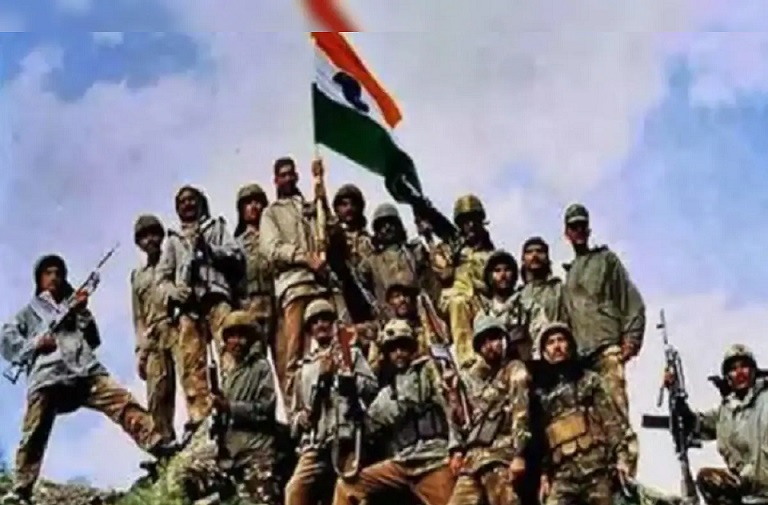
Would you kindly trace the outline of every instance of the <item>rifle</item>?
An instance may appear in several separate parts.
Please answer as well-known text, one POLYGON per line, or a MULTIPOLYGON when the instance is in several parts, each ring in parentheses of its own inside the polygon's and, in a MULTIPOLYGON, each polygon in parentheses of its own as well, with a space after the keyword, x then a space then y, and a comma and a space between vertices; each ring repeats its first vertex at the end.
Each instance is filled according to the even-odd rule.
POLYGON ((52 336, 59 330, 75 311, 78 304, 76 296, 78 292, 85 292, 89 296, 93 294, 97 288, 100 282, 100 270, 103 266, 111 257, 119 246, 119 241, 103 256, 81 285, 68 296, 64 303, 66 310, 58 317, 52 320, 46 328, 29 340, 27 344, 18 355, 23 356, 28 356, 27 358, 12 362, 10 366, 3 372, 3 376, 12 384, 16 384, 22 373, 29 373, 37 356, 33 349, 39 335, 48 334, 52 336))
POLYGON ((469 401, 466 387, 459 374, 459 368, 448 345, 444 344, 430 344, 429 349, 430 356, 434 359, 443 373, 450 368, 456 375, 458 384, 458 393, 460 404, 459 416, 464 430, 468 433, 472 425, 472 419, 473 413, 469 401))
POLYGON ((452 337, 447 324, 439 316, 430 298, 421 290, 417 296, 417 304, 423 313, 430 328, 433 334, 439 338, 441 342, 446 344, 452 342, 452 337))
POLYGON ((279 384, 277 372, 271 348, 267 343, 266 346, 266 355, 273 381, 276 397, 276 411, 275 415, 277 423, 285 426, 290 425, 287 416, 288 411, 280 384, 279 384))
MULTIPOLYGON (((225 439, 229 421, 228 417, 225 413, 215 409, 212 416, 212 421, 209 432, 210 438, 216 443, 217 451, 217 458, 220 462, 228 457, 228 451, 225 444, 225 439)), ((222 396, 222 391, 220 385, 220 377, 219 368, 216 357, 213 341, 208 342, 209 361, 208 366, 208 378, 211 394, 214 396, 222 396)))
MULTIPOLYGON (((350 410, 349 415, 353 422, 354 440, 354 453, 350 469, 346 471, 340 466, 340 446, 338 433, 339 423, 337 418, 336 427, 336 432, 332 442, 331 453, 331 458, 334 469, 338 475, 345 479, 353 479, 359 472, 361 451, 362 447, 363 426, 361 422, 364 411, 365 410, 355 389, 354 394, 348 398, 348 405, 350 410)), ((354 332, 351 328, 345 327, 340 327, 337 336, 337 340, 341 356, 342 371, 351 374, 354 381, 354 362, 353 362, 351 342, 354 336, 354 332)))
POLYGON ((205 227, 200 229, 196 240, 195 240, 191 254, 188 259, 181 267, 180 272, 179 279, 181 283, 193 291, 189 300, 183 304, 170 300, 168 306, 169 316, 172 324, 177 324, 180 316, 184 313, 192 314, 200 301, 195 299, 194 289, 200 282, 200 267, 205 264, 208 260, 203 234, 206 230, 215 221, 209 220, 205 227))
POLYGON ((674 377, 674 383, 667 388, 664 384, 660 389, 657 404, 660 408, 663 401, 664 391, 668 389, 668 404, 669 416, 662 416, 644 415, 641 423, 644 428, 655 429, 669 429, 672 434, 675 446, 675 451, 680 464, 682 477, 681 484, 681 489, 684 502, 691 505, 697 505, 699 501, 697 490, 691 474, 688 449, 701 447, 701 441, 695 438, 687 425, 685 407, 688 395, 686 389, 683 366, 679 352, 669 343, 664 310, 660 311, 660 321, 657 325, 657 329, 661 330, 665 351, 666 370, 670 371, 674 377))

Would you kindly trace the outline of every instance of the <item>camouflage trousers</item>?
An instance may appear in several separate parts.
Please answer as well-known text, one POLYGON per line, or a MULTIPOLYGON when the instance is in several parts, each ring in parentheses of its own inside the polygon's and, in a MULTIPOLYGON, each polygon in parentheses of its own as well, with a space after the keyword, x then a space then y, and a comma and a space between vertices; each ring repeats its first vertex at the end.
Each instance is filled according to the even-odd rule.
POLYGON ((741 505, 744 494, 743 490, 744 486, 740 478, 724 468, 702 468, 698 473, 696 479, 696 484, 704 499, 707 505, 741 505))
POLYGON ((337 477, 330 460, 330 453, 326 450, 319 451, 315 450, 307 450, 300 455, 298 462, 285 490, 285 505, 315 505, 319 502, 327 504, 333 495, 333 503, 337 503, 338 488, 336 484, 337 477))
POLYGON ((449 503, 455 482, 455 477, 448 466, 444 465, 426 473, 415 475, 400 464, 391 460, 386 460, 362 469, 356 478, 350 481, 338 480, 333 505, 351 505, 370 501, 371 498, 380 496, 384 493, 390 492, 407 491, 414 497, 419 499, 424 505, 445 505, 449 503))
MULTIPOLYGON (((604 348, 594 359, 592 369, 599 374, 605 386, 608 393, 628 421, 630 419, 629 414, 628 398, 626 384, 625 365, 621 358, 621 348, 615 345, 604 348)), ((630 442, 628 449, 629 457, 628 463, 630 467, 632 478, 636 475, 639 452, 639 447, 636 440, 630 442)))
POLYGON ((455 356, 460 366, 467 367, 476 360, 472 343, 474 319, 480 308, 478 300, 474 297, 452 289, 445 289, 441 296, 439 310, 448 315, 450 332, 453 338, 455 356))
POLYGON ((253 319, 254 323, 272 348, 274 354, 275 346, 277 327, 277 317, 274 304, 275 303, 274 296, 270 294, 254 294, 242 302, 242 309, 246 311, 253 319))
POLYGON ((273 456, 254 451, 244 451, 235 455, 232 461, 222 462, 217 460, 215 444, 209 443, 199 448, 189 455, 184 466, 178 470, 179 485, 188 499, 197 500, 217 493, 221 496, 237 495, 250 505, 273 505, 280 502, 280 491, 273 470, 273 456))
POLYGON ((578 503, 585 505, 613 505, 614 493, 614 480, 608 473, 599 472, 583 477, 559 474, 552 479, 549 492, 543 505, 571 505, 578 503))
POLYGON ((502 464, 488 467, 475 475, 463 474, 459 476, 450 499, 449 505, 519 505, 519 500, 509 476, 508 468, 502 464))
POLYGON ((151 416, 137 401, 132 394, 107 375, 98 375, 81 380, 72 386, 52 386, 32 392, 28 397, 22 428, 22 435, 16 455, 15 468, 15 487, 19 489, 31 489, 39 475, 44 455, 56 416, 85 407, 103 413, 122 428, 142 449, 149 450, 161 442, 162 436, 155 428, 151 416))

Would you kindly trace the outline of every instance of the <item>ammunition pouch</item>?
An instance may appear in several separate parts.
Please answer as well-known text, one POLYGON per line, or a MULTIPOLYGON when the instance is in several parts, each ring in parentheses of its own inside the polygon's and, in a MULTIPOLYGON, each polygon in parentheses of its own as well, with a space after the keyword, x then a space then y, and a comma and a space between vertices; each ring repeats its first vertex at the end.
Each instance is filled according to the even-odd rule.
POLYGON ((504 408, 494 408, 492 411, 482 417, 480 423, 472 427, 467 439, 467 443, 469 447, 488 447, 492 445, 507 420, 507 416, 504 408))
POLYGON ((435 439, 448 438, 449 430, 448 422, 443 413, 436 404, 428 406, 411 412, 407 414, 393 440, 393 444, 397 451, 410 447, 421 441, 426 441, 435 439))
POLYGON ((554 464, 558 464, 564 459, 569 458, 578 453, 583 452, 595 445, 596 441, 594 436, 590 429, 590 424, 585 413, 581 410, 568 413, 553 420, 546 428, 546 436, 552 455, 552 460, 554 464))

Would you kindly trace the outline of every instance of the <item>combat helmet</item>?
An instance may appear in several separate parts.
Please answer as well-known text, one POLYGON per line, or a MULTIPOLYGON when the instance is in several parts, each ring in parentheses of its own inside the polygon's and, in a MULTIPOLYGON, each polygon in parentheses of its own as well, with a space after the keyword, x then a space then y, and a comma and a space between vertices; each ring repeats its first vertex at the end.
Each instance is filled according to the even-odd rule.
POLYGON ((265 206, 269 203, 268 202, 267 194, 260 185, 255 183, 251 183, 243 186, 238 190, 236 198, 238 209, 239 211, 240 203, 249 198, 256 198, 261 199, 265 206))
POLYGON ((372 218, 372 226, 375 227, 378 220, 388 218, 394 218, 401 221, 401 218, 399 212, 393 204, 385 203, 378 206, 374 211, 372 218))
POLYGON ((757 363, 753 353, 748 347, 742 344, 734 344, 726 351, 721 364, 721 372, 724 377, 726 376, 733 362, 740 359, 748 362, 752 368, 757 369, 757 363))
POLYGON ((417 342, 413 330, 406 320, 400 319, 392 319, 385 324, 380 336, 380 345, 386 346, 400 340, 407 340, 413 343, 417 342))
POLYGON ((388 298, 393 290, 399 289, 415 294, 419 292, 419 288, 411 272, 409 271, 399 271, 385 279, 385 298, 388 298))
POLYGON ((571 346, 571 356, 576 356, 578 350, 576 341, 569 325, 563 322, 557 321, 549 323, 543 327, 539 334, 539 352, 543 357, 543 353, 547 337, 555 333, 563 333, 569 341, 571 346))
POLYGON ((152 229, 159 230, 164 237, 165 235, 165 231, 160 219, 153 215, 145 214, 140 216, 135 220, 134 231, 134 238, 136 243, 138 243, 138 239, 141 234, 152 229))
POLYGON ((349 198, 356 201, 361 211, 364 211, 366 203, 362 192, 355 184, 343 184, 337 191, 333 199, 333 207, 335 208, 342 199, 349 198))
POLYGON ((590 218, 589 213, 586 207, 582 204, 578 203, 575 203, 568 206, 565 211, 564 216, 564 222, 566 225, 573 224, 580 222, 588 223, 590 218))
POLYGON ((505 250, 500 249, 495 251, 487 258, 483 272, 483 278, 487 286, 491 286, 491 274, 496 266, 504 263, 509 264, 516 276, 518 275, 518 265, 513 255, 505 250))
POLYGON ((506 337, 508 336, 504 321, 499 318, 489 314, 481 313, 475 318, 473 326, 474 330, 472 342, 473 348, 476 353, 479 353, 481 345, 487 335, 492 332, 500 332, 506 337))
POLYGON ((230 332, 235 329, 241 329, 246 330, 242 333, 251 338, 257 337, 258 332, 257 328, 254 324, 253 317, 246 311, 239 310, 231 312, 225 317, 220 331, 222 339, 230 332))
POLYGON ((320 298, 309 303, 304 312, 303 319, 303 325, 305 326, 313 319, 322 314, 328 314, 335 319, 337 314, 333 305, 327 300, 320 298))
POLYGON ((478 213, 483 221, 486 219, 486 213, 483 205, 480 199, 475 194, 469 194, 459 197, 455 202, 453 215, 454 223, 456 223, 461 216, 472 213, 478 213))

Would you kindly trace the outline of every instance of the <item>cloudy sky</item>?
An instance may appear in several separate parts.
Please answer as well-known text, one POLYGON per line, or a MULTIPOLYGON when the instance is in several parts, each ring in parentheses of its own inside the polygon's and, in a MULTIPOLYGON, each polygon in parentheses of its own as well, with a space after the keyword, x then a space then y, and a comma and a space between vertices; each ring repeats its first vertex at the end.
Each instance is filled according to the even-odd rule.
MULTIPOLYGON (((522 240, 534 232, 550 239, 558 263, 570 257, 561 235, 561 211, 570 201, 581 200, 592 209, 595 239, 619 251, 647 300, 650 322, 643 354, 629 368, 633 417, 654 409, 663 353, 653 323, 659 308, 666 306, 672 337, 683 353, 694 407, 713 406, 718 396, 705 380, 731 342, 753 344, 760 358, 768 359, 762 333, 768 322, 768 238, 761 223, 768 210, 768 35, 757 31, 768 13, 762 1, 656 1, 637 2, 488 0, 484 3, 392 0, 348 0, 346 6, 366 32, 351 38, 400 103, 405 117, 397 135, 416 161, 427 193, 446 212, 460 192, 476 192, 487 202, 495 241, 517 253, 522 240)), ((123 247, 106 269, 101 287, 92 304, 104 334, 100 354, 115 376, 143 398, 142 384, 135 378, 129 308, 128 271, 139 259, 132 242, 132 222, 139 212, 152 211, 173 222, 172 194, 188 181, 206 188, 215 212, 234 220, 234 194, 241 183, 257 181, 270 186, 270 162, 280 155, 294 155, 305 174, 313 153, 309 96, 312 62, 305 18, 294 2, 231 0, 225 7, 212 0, 7 0, 0 5, 0 176, 0 316, 8 320, 32 294, 31 264, 40 255, 54 250, 67 256, 73 276, 79 279, 116 239, 123 247)), ((80 412, 57 421, 43 473, 58 480, 84 475, 98 484, 124 486, 137 476, 141 453, 107 420, 94 413, 80 412)), ((641 432, 641 479, 668 490, 676 490, 678 474, 668 434, 641 432)), ((0 444, 8 454, 18 440, 24 387, 0 384, 0 444)), ((379 180, 326 152, 330 186, 353 180, 365 190, 371 206, 387 199, 379 180)), ((711 447, 692 456, 695 466, 720 463, 711 447)))

